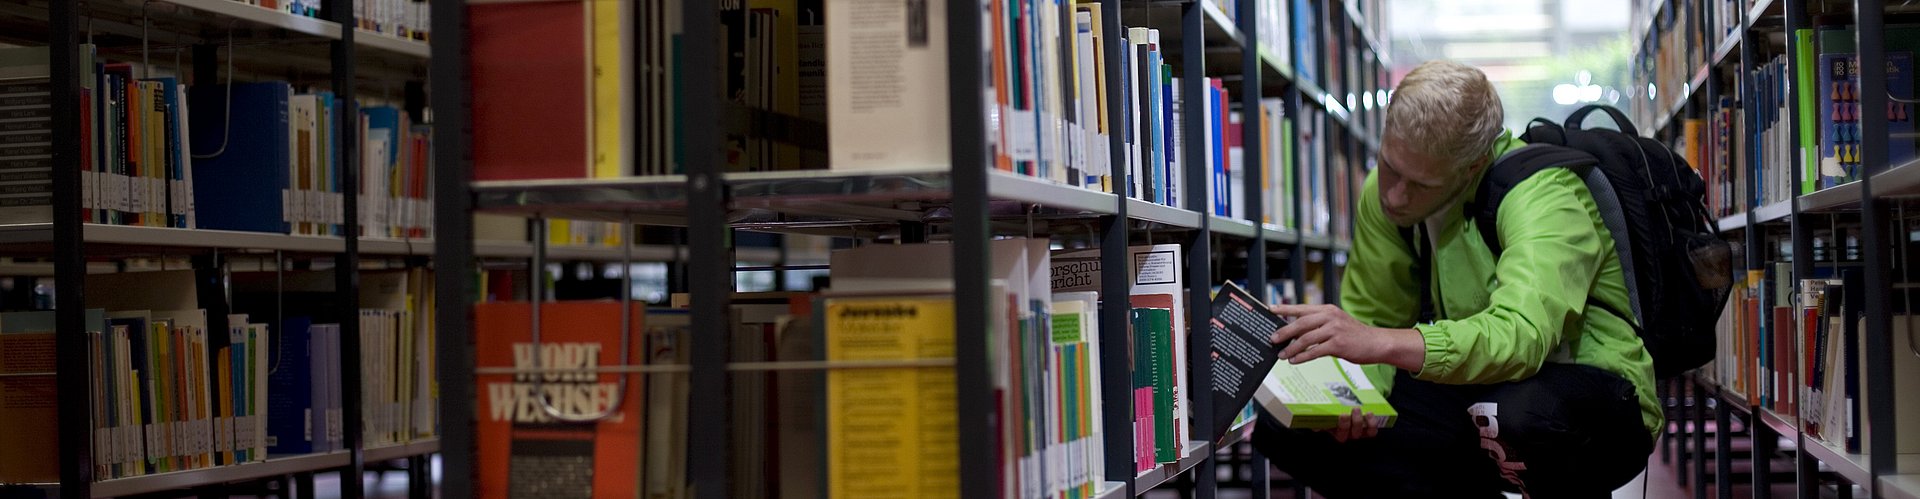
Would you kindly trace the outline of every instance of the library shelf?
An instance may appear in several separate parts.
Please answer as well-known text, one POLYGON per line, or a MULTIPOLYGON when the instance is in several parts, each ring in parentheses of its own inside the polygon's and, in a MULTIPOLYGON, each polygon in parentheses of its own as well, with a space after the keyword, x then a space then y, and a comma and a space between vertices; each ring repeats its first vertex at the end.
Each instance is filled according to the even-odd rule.
POLYGON ((1298 231, 1275 224, 1262 224, 1262 235, 1268 242, 1282 244, 1292 244, 1301 241, 1301 235, 1298 231))
POLYGON ((165 473, 100 481, 91 484, 91 496, 97 498, 117 497, 187 489, 204 485, 225 483, 348 467, 351 463, 351 456, 349 451, 336 451, 328 453, 283 457, 274 457, 261 462, 165 473))
POLYGON ((1778 14, 1784 11, 1780 8, 1774 8, 1782 4, 1774 0, 1753 0, 1754 5, 1747 13, 1747 23, 1749 27, 1758 26, 1763 18, 1770 13, 1778 14))
POLYGON ((1136 476, 1134 480, 1134 491, 1136 495, 1142 495, 1176 478, 1190 470, 1199 463, 1211 455, 1213 448, 1211 444, 1201 441, 1189 442, 1193 447, 1189 453, 1174 463, 1167 463, 1136 476))
MULTIPOLYGON (((732 194, 733 208, 802 215, 755 222, 772 227, 782 222, 835 223, 842 225, 865 220, 889 223, 919 220, 919 213, 908 208, 916 201, 942 201, 952 199, 951 172, 920 170, 874 171, 805 170, 797 171, 733 173, 723 176, 732 194)), ((624 221, 631 215, 636 222, 683 226, 686 206, 685 177, 678 175, 600 179, 568 179, 473 182, 476 211, 603 221, 624 221)), ((999 170, 988 170, 988 190, 992 199, 1034 204, 1067 216, 1096 216, 1117 213, 1117 195, 999 170)), ((1199 228, 1199 213, 1163 206, 1180 214, 1162 214, 1167 219, 1142 218, 1185 228, 1199 228)))
POLYGON ((336 40, 342 38, 342 30, 339 24, 312 17, 300 16, 250 4, 231 0, 161 0, 160 3, 171 4, 232 19, 244 21, 258 25, 286 30, 336 40))
POLYGON ((430 58, 430 47, 427 42, 398 37, 393 35, 357 29, 354 35, 355 44, 396 54, 414 57, 423 60, 430 58))
POLYGON ((1712 67, 1718 67, 1728 62, 1730 57, 1735 57, 1740 55, 1739 47, 1742 42, 1742 39, 1737 32, 1730 34, 1717 45, 1713 54, 1712 67))
POLYGON ((1210 231, 1214 233, 1237 237, 1245 239, 1253 239, 1259 231, 1260 227, 1249 221, 1214 215, 1210 215, 1208 225, 1210 231))
POLYGON ((1909 196, 1920 195, 1920 159, 1915 159, 1889 168, 1873 176, 1874 196, 1909 196))
MULTIPOLYGON (((1333 241, 1331 245, 1331 250, 1340 253, 1350 253, 1352 250, 1352 240, 1342 239, 1333 241)), ((1336 259, 1336 264, 1344 264, 1344 258, 1336 259)))
POLYGON ((1331 250, 1335 249, 1334 242, 1330 235, 1322 234, 1303 234, 1301 239, 1306 247, 1314 249, 1331 250))
POLYGON ((1126 499, 1126 482, 1120 482, 1108 481, 1101 485, 1099 490, 1094 497, 1096 499, 1126 499))
POLYGON ((1860 454, 1849 453, 1831 446, 1825 442, 1813 439, 1806 439, 1801 450, 1809 453, 1822 462, 1831 467, 1833 471, 1851 482, 1862 485, 1872 483, 1868 456, 1860 454))
POLYGON ((439 452, 440 443, 437 437, 413 442, 373 447, 363 450, 363 460, 369 462, 394 460, 435 453, 439 452))
POLYGON ((1792 208, 1791 201, 1780 201, 1761 206, 1753 210, 1754 220, 1755 224, 1762 224, 1786 220, 1792 213, 1792 208))
POLYGON ((1882 497, 1897 499, 1920 499, 1920 474, 1893 474, 1879 477, 1879 484, 1882 497))
POLYGON ((1720 232, 1728 232, 1745 228, 1747 224, 1747 214, 1744 212, 1739 212, 1728 216, 1719 218, 1717 221, 1716 226, 1720 232))
POLYGON ((1199 228, 1202 216, 1199 212, 1192 211, 1130 198, 1126 200, 1129 218, 1151 222, 1171 228, 1194 229, 1199 228))
POLYGON ((1294 69, 1287 60, 1263 48, 1257 48, 1256 50, 1261 60, 1263 71, 1262 77, 1263 95, 1281 95, 1280 90, 1291 84, 1296 78, 1294 69))
MULTIPOLYGON (((274 250, 303 253, 335 253, 344 251, 344 239, 333 236, 311 236, 223 230, 93 224, 87 224, 83 230, 83 239, 89 245, 143 248, 182 248, 274 250)), ((48 223, 0 225, 0 244, 29 250, 43 246, 50 248, 53 240, 53 225, 48 223)))
POLYGON ((1797 418, 1791 418, 1784 416, 1769 408, 1760 408, 1754 418, 1775 432, 1779 435, 1793 435, 1799 432, 1797 418))
MULTIPOLYGON (((202 229, 87 224, 83 236, 88 245, 109 249, 101 254, 118 254, 110 249, 123 249, 133 253, 153 251, 164 252, 183 249, 279 251, 308 254, 339 253, 345 251, 345 239, 338 236, 319 236, 202 229)), ((359 242, 360 254, 374 256, 431 256, 434 240, 362 237, 359 242)), ((23 250, 50 247, 52 236, 51 224, 0 225, 0 246, 23 250)), ((594 261, 621 261, 625 256, 619 247, 554 246, 548 249, 548 257, 553 260, 594 261)), ((486 258, 529 258, 533 253, 533 244, 522 241, 478 241, 475 245, 475 256, 486 258)), ((642 245, 633 247, 633 261, 671 261, 676 258, 685 259, 685 250, 663 245, 642 245)), ((761 263, 777 263, 777 251, 761 248, 736 249, 736 259, 742 262, 761 263)))
POLYGON ((1692 101, 1692 97, 1704 86, 1708 77, 1712 72, 1714 65, 1710 64, 1701 66, 1683 87, 1673 101, 1672 105, 1660 111, 1656 118, 1654 126, 1651 130, 1657 131, 1664 130, 1669 126, 1679 122, 1679 118, 1684 112, 1692 101))
MULTIPOLYGON (((628 257, 621 248, 606 246, 550 246, 547 251, 548 261, 575 261, 618 262, 628 257)), ((511 241, 483 241, 475 241, 474 256, 481 258, 531 258, 534 246, 529 242, 511 241)), ((636 262, 666 262, 686 260, 690 258, 687 248, 662 245, 637 245, 632 248, 631 259, 636 262)), ((777 248, 734 248, 736 262, 762 264, 778 264, 780 259, 777 248)), ((412 248, 419 253, 406 253, 410 255, 431 255, 433 245, 431 240, 415 240, 412 248)), ((368 253, 363 240, 363 253, 368 253)))
POLYGON ((1217 0, 1202 0, 1200 3, 1206 18, 1205 29, 1209 47, 1218 45, 1217 41, 1224 40, 1229 41, 1233 47, 1245 49, 1247 45, 1234 20, 1227 16, 1217 0))
POLYGON ((1818 212, 1823 213, 1855 210, 1859 207, 1862 196, 1860 182, 1856 181, 1820 190, 1800 196, 1797 201, 1800 205, 1800 212, 1818 212))

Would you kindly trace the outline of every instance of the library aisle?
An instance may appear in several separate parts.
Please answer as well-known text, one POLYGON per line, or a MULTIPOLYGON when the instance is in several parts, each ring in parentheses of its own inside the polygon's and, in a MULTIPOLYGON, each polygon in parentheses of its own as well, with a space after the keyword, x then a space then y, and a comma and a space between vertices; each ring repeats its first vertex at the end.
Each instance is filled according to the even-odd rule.
MULTIPOLYGON (((1487 483, 1499 482, 1501 419, 1478 403, 1455 419, 1397 396, 1379 368, 1332 357, 1279 360, 1271 335, 1288 322, 1271 305, 1351 305, 1370 325, 1417 328, 1423 350, 1450 354, 1445 329, 1545 284, 1503 277, 1516 247, 1490 199, 1463 202, 1460 224, 1403 229, 1392 241, 1371 187, 1411 179, 1385 158, 1474 110, 1389 129, 1396 87, 1450 59, 1497 91, 1510 136, 1527 142, 1563 142, 1618 255, 1625 299, 1606 283, 1579 290, 1584 312, 1556 354, 1550 344, 1515 354, 1588 364, 1636 384, 1643 434, 1656 434, 1645 471, 1614 497, 1920 498, 1920 4, 1885 0, 0 0, 0 498, 1323 498, 1291 475, 1315 441, 1260 437, 1260 421, 1337 433, 1342 425, 1454 424, 1471 459, 1486 454, 1487 483), (1460 271, 1487 271, 1486 299, 1459 297, 1460 271), (1480 228, 1483 237, 1431 239, 1427 231, 1480 228), (1584 345, 1604 328, 1619 359, 1584 345)), ((1540 377, 1540 365, 1521 365, 1511 379, 1460 373, 1453 384, 1512 386, 1540 377)))

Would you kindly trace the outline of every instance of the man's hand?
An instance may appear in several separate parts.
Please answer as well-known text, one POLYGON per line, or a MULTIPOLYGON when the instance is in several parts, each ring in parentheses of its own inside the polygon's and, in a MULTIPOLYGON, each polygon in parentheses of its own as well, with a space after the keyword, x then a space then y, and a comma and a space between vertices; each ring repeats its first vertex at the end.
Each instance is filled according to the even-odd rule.
POLYGON ((1342 443, 1363 438, 1371 438, 1377 435, 1380 428, 1374 424, 1376 418, 1371 414, 1364 413, 1358 408, 1354 408, 1350 414, 1340 417, 1335 428, 1329 430, 1337 441, 1342 443))
POLYGON ((1279 353, 1279 358, 1297 365, 1320 357, 1331 356, 1360 364, 1389 364, 1408 371, 1417 372, 1422 368, 1425 358, 1425 342, 1417 330, 1377 328, 1363 324, 1335 305, 1276 305, 1270 308, 1275 314, 1292 318, 1291 323, 1272 334, 1271 341, 1277 345, 1292 343, 1279 353))

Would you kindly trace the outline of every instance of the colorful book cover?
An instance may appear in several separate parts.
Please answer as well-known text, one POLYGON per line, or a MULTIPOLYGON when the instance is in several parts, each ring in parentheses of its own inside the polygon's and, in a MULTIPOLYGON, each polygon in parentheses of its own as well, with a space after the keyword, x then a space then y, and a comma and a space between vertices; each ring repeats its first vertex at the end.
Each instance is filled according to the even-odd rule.
MULTIPOLYGON (((903 366, 862 369, 839 369, 827 371, 828 483, 831 498, 903 497, 958 498, 958 464, 957 387, 952 366, 903 366)), ((826 358, 830 362, 898 362, 952 357, 954 313, 952 297, 946 295, 894 293, 884 297, 829 297, 824 305, 826 358)))
POLYGON ((1356 408, 1375 417, 1375 423, 1382 427, 1391 427, 1397 418, 1397 411, 1386 401, 1386 397, 1371 382, 1359 366, 1333 357, 1324 357, 1300 364, 1278 361, 1255 393, 1255 401, 1282 425, 1296 429, 1324 429, 1336 427, 1339 418, 1348 415, 1356 408))
POLYGON ((645 357, 641 329, 646 322, 643 307, 633 304, 630 331, 621 332, 621 308, 617 302, 558 302, 543 304, 541 341, 536 349, 531 336, 531 305, 524 302, 487 303, 474 306, 475 340, 479 396, 478 456, 480 497, 632 497, 640 494, 635 474, 641 467, 640 455, 644 376, 599 371, 622 363, 639 364, 645 357), (584 419, 588 422, 569 422, 553 416, 555 412, 569 419, 584 419), (623 340, 630 350, 622 355, 623 340), (622 384, 620 376, 634 376, 622 384))

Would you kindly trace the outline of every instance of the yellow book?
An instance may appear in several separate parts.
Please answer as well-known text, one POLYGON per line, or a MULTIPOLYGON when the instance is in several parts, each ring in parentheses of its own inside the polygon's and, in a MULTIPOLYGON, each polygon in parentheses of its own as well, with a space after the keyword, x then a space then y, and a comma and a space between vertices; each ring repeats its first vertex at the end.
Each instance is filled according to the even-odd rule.
MULTIPOLYGON (((929 367, 912 366, 829 370, 827 375, 829 498, 837 499, 880 497, 958 498, 957 417, 955 413, 957 391, 954 368, 949 364, 929 367)), ((894 292, 888 297, 840 297, 827 300, 825 318, 827 359, 832 362, 863 361, 891 362, 953 358, 954 308, 950 294, 912 296, 894 292)))
POLYGON ((626 62, 631 59, 630 17, 627 13, 627 0, 592 0, 589 14, 591 63, 590 82, 592 89, 589 104, 592 111, 593 137, 591 155, 593 163, 592 174, 598 178, 620 177, 629 175, 626 143, 631 135, 625 132, 630 128, 631 117, 625 96, 630 94, 631 68, 626 62))

